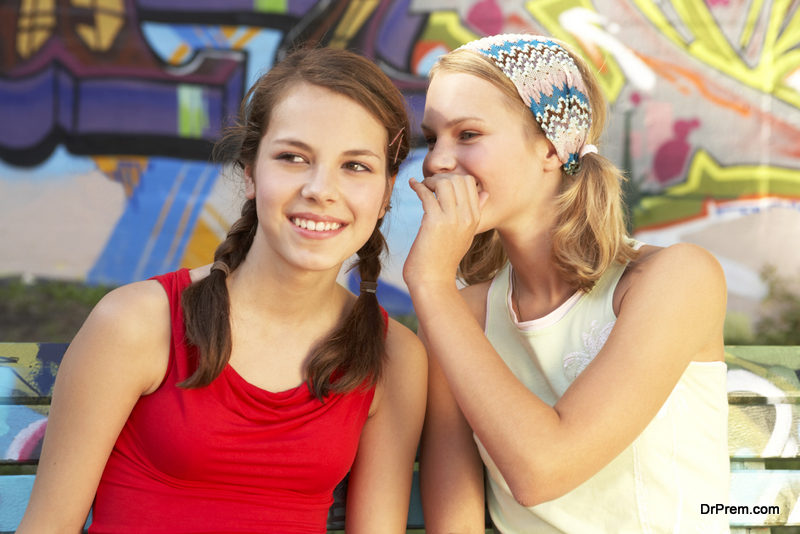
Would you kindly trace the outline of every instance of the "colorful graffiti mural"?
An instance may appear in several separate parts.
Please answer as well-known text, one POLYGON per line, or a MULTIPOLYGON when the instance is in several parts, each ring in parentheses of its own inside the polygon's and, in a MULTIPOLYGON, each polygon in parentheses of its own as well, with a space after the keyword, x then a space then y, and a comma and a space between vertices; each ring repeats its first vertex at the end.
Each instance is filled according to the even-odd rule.
MULTIPOLYGON (((800 240, 800 7, 790 0, 612 0, 594 3, 588 0, 328 0, 196 0, 20 0, 0 3, 0 245, 0 274, 22 274, 120 284, 179 267, 205 263, 237 214, 240 188, 209 161, 210 147, 236 109, 246 87, 294 46, 304 43, 355 49, 376 61, 404 92, 418 126, 428 71, 438 56, 475 37, 505 31, 549 34, 573 44, 595 68, 611 107, 611 122, 601 150, 630 174, 626 187, 635 235, 656 245, 688 240, 705 246, 718 257, 728 276, 730 309, 754 315, 766 290, 758 272, 768 263, 787 275, 800 270, 800 240)), ((421 174, 421 147, 404 167, 387 224, 391 253, 379 292, 390 311, 403 314, 411 309, 399 274, 422 211, 402 178, 421 174)))

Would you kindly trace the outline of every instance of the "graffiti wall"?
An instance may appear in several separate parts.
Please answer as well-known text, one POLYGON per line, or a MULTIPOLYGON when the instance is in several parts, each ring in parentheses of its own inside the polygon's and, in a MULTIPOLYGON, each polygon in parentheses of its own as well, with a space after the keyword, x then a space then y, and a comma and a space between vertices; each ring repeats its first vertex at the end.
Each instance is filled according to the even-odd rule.
MULTIPOLYGON (((239 210, 241 187, 209 162, 210 148, 252 81, 299 42, 358 50, 375 61, 402 90, 419 125, 428 69, 439 55, 479 36, 501 32, 529 32, 552 35, 574 45, 596 69, 612 110, 610 125, 601 151, 630 174, 626 185, 635 235, 656 245, 688 240, 710 249, 722 263, 728 280, 730 310, 754 314, 766 290, 758 272, 769 263, 786 275, 800 272, 800 57, 800 3, 787 0, 533 0, 321 0, 11 0, 0 5, 0 274, 83 280, 93 283, 122 284, 183 266, 206 263, 239 210)), ((422 211, 403 178, 421 175, 422 147, 403 168, 388 221, 388 239, 392 252, 379 295, 394 314, 411 311, 399 274, 422 211)))

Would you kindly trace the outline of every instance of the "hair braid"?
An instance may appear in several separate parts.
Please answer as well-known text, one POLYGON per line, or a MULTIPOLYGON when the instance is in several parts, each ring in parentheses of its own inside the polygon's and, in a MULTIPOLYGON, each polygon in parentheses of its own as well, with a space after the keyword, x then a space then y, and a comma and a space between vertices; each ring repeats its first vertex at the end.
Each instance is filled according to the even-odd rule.
MULTIPOLYGON (((376 383, 381 374, 385 350, 385 325, 376 295, 370 292, 361 292, 345 320, 314 352, 309 367, 309 382, 314 393, 318 398, 322 398, 331 391, 348 391, 362 384, 356 378, 366 376, 370 385, 376 383), (342 368, 340 354, 347 354, 346 367, 342 368)), ((358 266, 361 281, 377 281, 381 270, 380 257, 386 247, 386 242, 379 228, 380 219, 370 238, 357 252, 358 260, 354 267, 358 266)))
POLYGON ((232 226, 225 239, 217 248, 214 255, 214 263, 209 275, 186 288, 182 296, 186 340, 199 349, 196 372, 178 385, 188 388, 200 387, 210 384, 222 371, 229 360, 231 352, 230 301, 226 282, 227 274, 236 269, 244 259, 252 244, 257 226, 256 200, 250 199, 244 203, 240 217, 232 226), (203 313, 194 313, 194 310, 203 310, 203 313))

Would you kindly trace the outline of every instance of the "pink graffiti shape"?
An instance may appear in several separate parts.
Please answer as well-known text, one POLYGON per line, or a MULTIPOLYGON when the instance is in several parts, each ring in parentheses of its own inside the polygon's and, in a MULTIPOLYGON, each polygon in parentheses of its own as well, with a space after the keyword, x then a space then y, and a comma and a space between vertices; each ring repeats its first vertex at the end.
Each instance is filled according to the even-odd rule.
POLYGON ((730 0, 706 0, 708 5, 712 7, 719 5, 723 6, 727 6, 730 4, 730 0))
POLYGON ((473 5, 469 10, 466 19, 468 23, 484 35, 492 35, 502 32, 504 20, 502 11, 495 0, 481 0, 473 5))
POLYGON ((656 177, 661 184, 666 183, 680 176, 683 171, 687 160, 691 151, 691 146, 687 140, 689 133, 700 125, 700 121, 696 118, 691 120, 678 120, 673 125, 674 137, 661 145, 656 152, 653 163, 653 169, 656 177))
POLYGON ((23 460, 32 459, 33 453, 41 443, 44 436, 47 422, 47 418, 43 418, 31 423, 17 434, 7 450, 6 457, 12 460, 23 460))
POLYGON ((44 431, 47 426, 47 418, 42 418, 30 424, 21 430, 13 439, 6 452, 6 458, 13 460, 28 460, 32 459, 33 453, 40 444, 44 438, 44 431))

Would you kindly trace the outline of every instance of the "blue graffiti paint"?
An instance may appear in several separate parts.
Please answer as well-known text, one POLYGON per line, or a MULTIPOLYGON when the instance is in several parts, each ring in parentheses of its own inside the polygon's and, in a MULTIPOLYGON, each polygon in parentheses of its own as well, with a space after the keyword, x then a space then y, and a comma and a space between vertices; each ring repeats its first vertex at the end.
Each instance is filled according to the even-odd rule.
POLYGON ((206 162, 193 162, 164 158, 152 158, 125 210, 98 260, 87 276, 87 282, 94 283, 121 284, 140 280, 178 268, 187 243, 205 201, 218 175, 218 167, 206 162))

